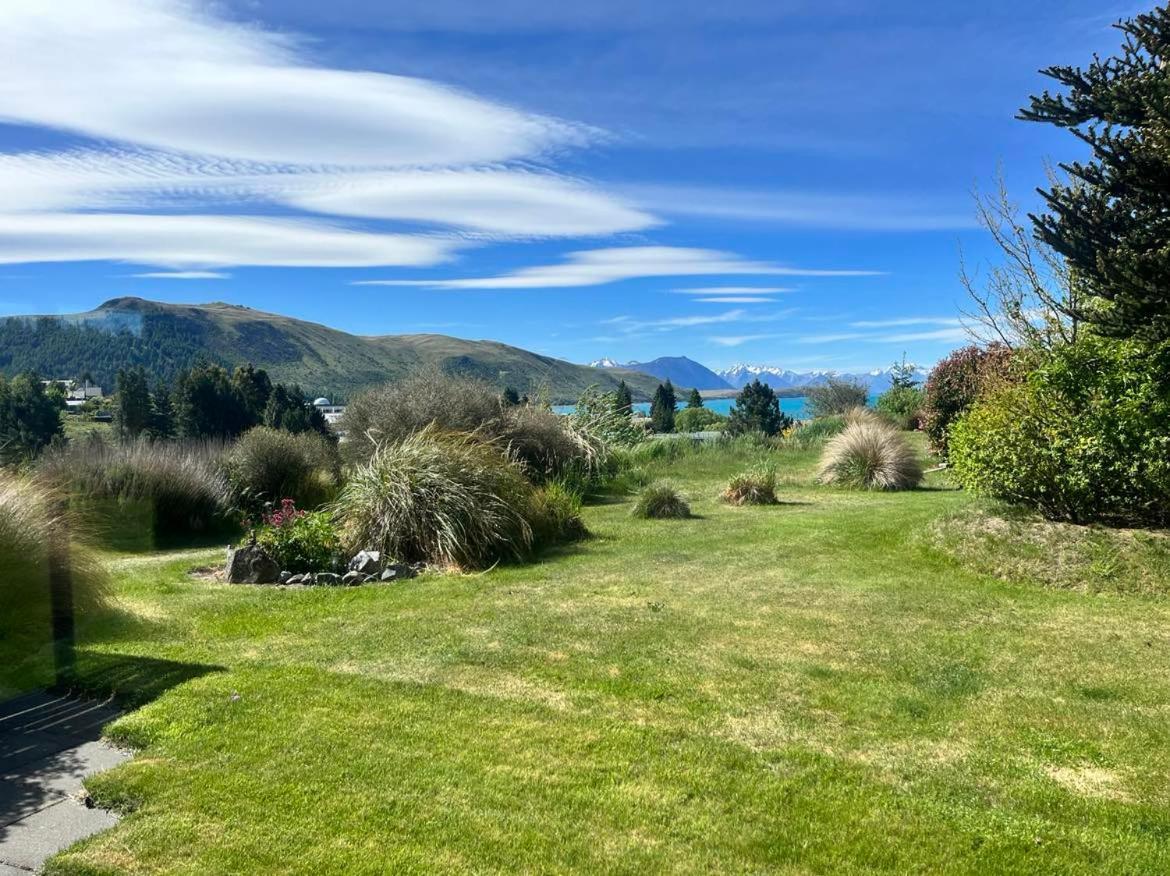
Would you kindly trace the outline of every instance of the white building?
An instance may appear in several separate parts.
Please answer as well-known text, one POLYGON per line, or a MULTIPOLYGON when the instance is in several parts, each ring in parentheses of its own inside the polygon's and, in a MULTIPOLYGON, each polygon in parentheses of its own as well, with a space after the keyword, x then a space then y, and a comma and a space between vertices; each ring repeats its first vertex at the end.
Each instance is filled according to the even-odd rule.
POLYGON ((346 405, 334 405, 328 398, 323 397, 315 399, 312 405, 322 413, 327 423, 334 425, 340 420, 346 409, 346 405))
POLYGON ((102 387, 87 381, 82 385, 78 385, 76 380, 48 380, 42 381, 45 386, 59 385, 65 392, 67 410, 74 410, 82 407, 87 401, 104 398, 102 387))

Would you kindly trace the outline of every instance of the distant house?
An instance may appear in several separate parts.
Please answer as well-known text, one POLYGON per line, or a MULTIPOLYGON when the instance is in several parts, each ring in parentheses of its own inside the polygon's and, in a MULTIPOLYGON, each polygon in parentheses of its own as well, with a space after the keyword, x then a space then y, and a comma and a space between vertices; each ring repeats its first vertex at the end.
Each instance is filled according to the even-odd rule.
POLYGON ((321 397, 313 400, 313 406, 319 410, 323 415, 327 423, 334 425, 340 420, 346 409, 346 405, 335 405, 327 398, 321 397))
POLYGON ((74 380, 59 379, 42 381, 46 387, 56 385, 61 387, 65 393, 67 409, 74 411, 80 408, 87 402, 94 399, 100 399, 104 397, 102 387, 87 381, 80 385, 74 380))

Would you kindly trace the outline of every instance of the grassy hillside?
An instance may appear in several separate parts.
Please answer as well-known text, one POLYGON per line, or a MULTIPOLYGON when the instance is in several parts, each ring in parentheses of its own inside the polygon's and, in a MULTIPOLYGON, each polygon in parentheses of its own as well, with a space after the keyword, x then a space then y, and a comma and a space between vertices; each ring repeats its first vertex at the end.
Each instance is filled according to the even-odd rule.
POLYGON ((638 399, 649 399, 659 380, 632 371, 592 369, 492 341, 471 341, 439 335, 357 336, 314 323, 231 304, 176 305, 119 297, 90 312, 62 317, 13 317, 0 320, 0 372, 10 374, 31 369, 45 376, 72 377, 88 370, 100 384, 110 387, 118 368, 142 364, 155 377, 170 380, 177 372, 201 360, 230 366, 250 362, 267 370, 275 380, 299 384, 310 394, 347 395, 427 366, 470 375, 529 394, 545 393, 554 401, 573 401, 591 383, 611 390, 624 378, 638 399))

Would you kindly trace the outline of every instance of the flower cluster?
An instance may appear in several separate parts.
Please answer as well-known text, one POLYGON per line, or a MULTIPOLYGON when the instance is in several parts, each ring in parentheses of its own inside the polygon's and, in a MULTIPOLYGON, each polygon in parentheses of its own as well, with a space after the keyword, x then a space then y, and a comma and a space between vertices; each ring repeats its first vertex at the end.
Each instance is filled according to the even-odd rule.
POLYGON ((305 516, 306 512, 296 509, 294 500, 290 498, 284 498, 281 503, 280 508, 263 515, 263 520, 265 525, 279 528, 292 523, 305 516))

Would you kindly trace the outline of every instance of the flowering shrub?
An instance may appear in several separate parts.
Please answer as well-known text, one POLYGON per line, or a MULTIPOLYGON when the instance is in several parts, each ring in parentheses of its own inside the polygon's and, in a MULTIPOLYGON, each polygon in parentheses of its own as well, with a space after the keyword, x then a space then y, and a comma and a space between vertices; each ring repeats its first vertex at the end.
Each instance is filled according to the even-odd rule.
POLYGON ((333 570, 339 566, 342 558, 341 542, 328 512, 308 512, 297 509, 293 500, 286 497, 279 507, 263 515, 261 525, 255 529, 256 540, 285 571, 296 573, 333 570))

